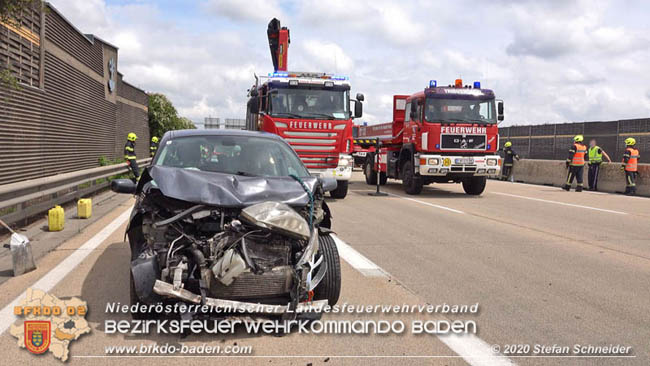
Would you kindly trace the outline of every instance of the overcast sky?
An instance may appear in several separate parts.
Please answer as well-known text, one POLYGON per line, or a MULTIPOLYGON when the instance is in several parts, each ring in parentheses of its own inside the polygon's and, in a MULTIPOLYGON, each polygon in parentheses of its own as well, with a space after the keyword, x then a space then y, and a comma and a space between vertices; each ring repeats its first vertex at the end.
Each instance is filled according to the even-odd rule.
POLYGON ((363 121, 373 123, 391 120, 392 94, 411 94, 424 88, 432 78, 446 85, 461 76, 467 83, 479 79, 483 87, 493 89, 506 106, 505 125, 576 121, 608 120, 647 117, 650 113, 650 3, 642 1, 571 1, 567 0, 545 1, 525 0, 457 1, 313 0, 300 1, 250 0, 51 0, 52 4, 83 32, 95 34, 119 47, 119 69, 127 81, 148 91, 165 93, 171 99, 181 114, 201 123, 204 116, 244 118, 246 91, 253 83, 253 73, 265 74, 273 70, 265 29, 271 17, 276 17, 291 30, 289 70, 329 72, 349 75, 353 93, 362 92, 366 97, 363 121))

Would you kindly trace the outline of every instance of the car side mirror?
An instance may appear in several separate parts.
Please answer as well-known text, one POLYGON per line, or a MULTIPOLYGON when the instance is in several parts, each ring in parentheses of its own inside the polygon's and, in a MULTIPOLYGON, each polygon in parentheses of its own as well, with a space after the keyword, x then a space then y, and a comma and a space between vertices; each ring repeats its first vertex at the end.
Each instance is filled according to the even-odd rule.
POLYGON ((116 179, 111 181, 111 190, 116 193, 133 194, 135 194, 136 190, 136 185, 132 180, 128 179, 116 179))
POLYGON ((354 111, 354 118, 358 118, 362 117, 363 110, 363 106, 361 101, 360 100, 356 100, 355 102, 354 111))
POLYGON ((497 103, 497 117, 498 121, 503 121, 504 119, 504 104, 502 100, 498 100, 497 103))
POLYGON ((334 191, 337 187, 337 182, 335 178, 331 177, 319 177, 319 181, 321 182, 322 187, 325 192, 334 191))
POLYGON ((361 102, 365 100, 364 94, 360 93, 357 93, 356 96, 356 100, 361 101, 361 102))

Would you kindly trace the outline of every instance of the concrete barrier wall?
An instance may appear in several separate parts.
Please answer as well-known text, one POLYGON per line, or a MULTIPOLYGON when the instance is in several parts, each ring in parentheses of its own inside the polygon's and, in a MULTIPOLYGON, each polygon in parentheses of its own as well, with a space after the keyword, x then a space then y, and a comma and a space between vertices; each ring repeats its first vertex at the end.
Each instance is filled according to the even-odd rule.
MULTIPOLYGON (((547 185, 551 185, 560 187, 566 183, 568 171, 564 161, 554 160, 523 159, 516 161, 513 172, 514 180, 518 182, 547 185)), ((620 168, 622 163, 603 163, 600 170, 598 182, 598 190, 604 192, 624 192, 625 188, 625 173, 620 168)), ((650 164, 639 164, 639 174, 636 182, 638 195, 650 196, 650 164)), ((585 166, 584 173, 584 186, 588 187, 588 166, 585 166)), ((575 180, 573 185, 575 188, 575 180)))

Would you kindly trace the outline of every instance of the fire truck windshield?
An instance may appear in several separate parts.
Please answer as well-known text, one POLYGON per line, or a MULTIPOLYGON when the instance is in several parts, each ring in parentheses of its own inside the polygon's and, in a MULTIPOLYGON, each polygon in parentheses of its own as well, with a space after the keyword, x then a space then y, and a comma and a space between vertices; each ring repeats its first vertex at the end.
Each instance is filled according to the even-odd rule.
POLYGON ((324 120, 341 119, 350 119, 349 100, 349 90, 331 90, 304 88, 279 88, 270 92, 270 103, 269 114, 274 117, 287 118, 324 119, 324 120))
POLYGON ((424 113, 425 121, 434 123, 447 122, 460 123, 458 122, 485 123, 497 123, 495 103, 494 99, 483 100, 453 99, 427 98, 426 100, 424 113))

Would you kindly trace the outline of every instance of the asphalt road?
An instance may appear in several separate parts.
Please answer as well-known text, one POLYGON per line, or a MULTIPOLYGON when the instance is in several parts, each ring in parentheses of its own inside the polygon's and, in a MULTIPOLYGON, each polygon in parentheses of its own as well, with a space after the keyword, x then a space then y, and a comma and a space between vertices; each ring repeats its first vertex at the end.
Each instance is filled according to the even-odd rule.
MULTIPOLYGON (((330 201, 342 262, 343 288, 339 304, 479 304, 480 313, 462 316, 450 314, 327 314, 324 319, 402 320, 407 324, 414 320, 464 319, 477 321, 477 336, 395 335, 304 335, 295 333, 281 337, 240 333, 228 335, 193 335, 183 339, 168 335, 118 335, 105 333, 105 320, 129 319, 126 315, 105 314, 106 302, 128 303, 128 247, 123 241, 124 224, 120 225, 90 249, 85 246, 129 209, 129 200, 38 260, 39 270, 0 284, 0 306, 3 310, 29 286, 48 284, 50 293, 60 297, 79 297, 88 302, 91 332, 70 345, 70 364, 229 364, 369 364, 502 365, 650 365, 650 207, 648 199, 591 193, 567 193, 557 188, 491 181, 482 197, 466 197, 459 185, 435 185, 426 188, 420 196, 407 196, 396 182, 382 187, 389 197, 372 197, 360 174, 356 173, 347 199, 330 201), (252 354, 220 357, 147 358, 121 357, 106 354, 106 347, 156 344, 242 346, 252 346, 252 354), (514 345, 572 346, 576 344, 599 346, 614 344, 633 348, 627 357, 586 357, 572 353, 559 355, 505 354, 514 345), (83 254, 78 264, 55 280, 45 275, 67 258, 83 254), (490 352, 497 346, 502 353, 490 352)), ((4 364, 30 364, 34 356, 16 346, 16 340, 5 331, 0 340, 4 364)), ((0 331, 15 319, 5 313, 0 314, 0 331)), ((38 363, 59 364, 49 353, 38 358, 38 363)))
POLYGON ((481 197, 467 197, 459 185, 435 185, 427 187, 420 196, 406 196, 398 183, 389 181, 382 189, 392 196, 380 198, 367 196, 368 186, 360 182, 352 184, 352 194, 343 201, 333 203, 335 230, 361 253, 393 276, 427 302, 481 303, 479 337, 489 344, 506 345, 598 345, 619 344, 632 347, 634 358, 546 358, 542 359, 512 358, 518 364, 650 365, 650 200, 611 194, 565 192, 559 188, 491 181, 481 197))

